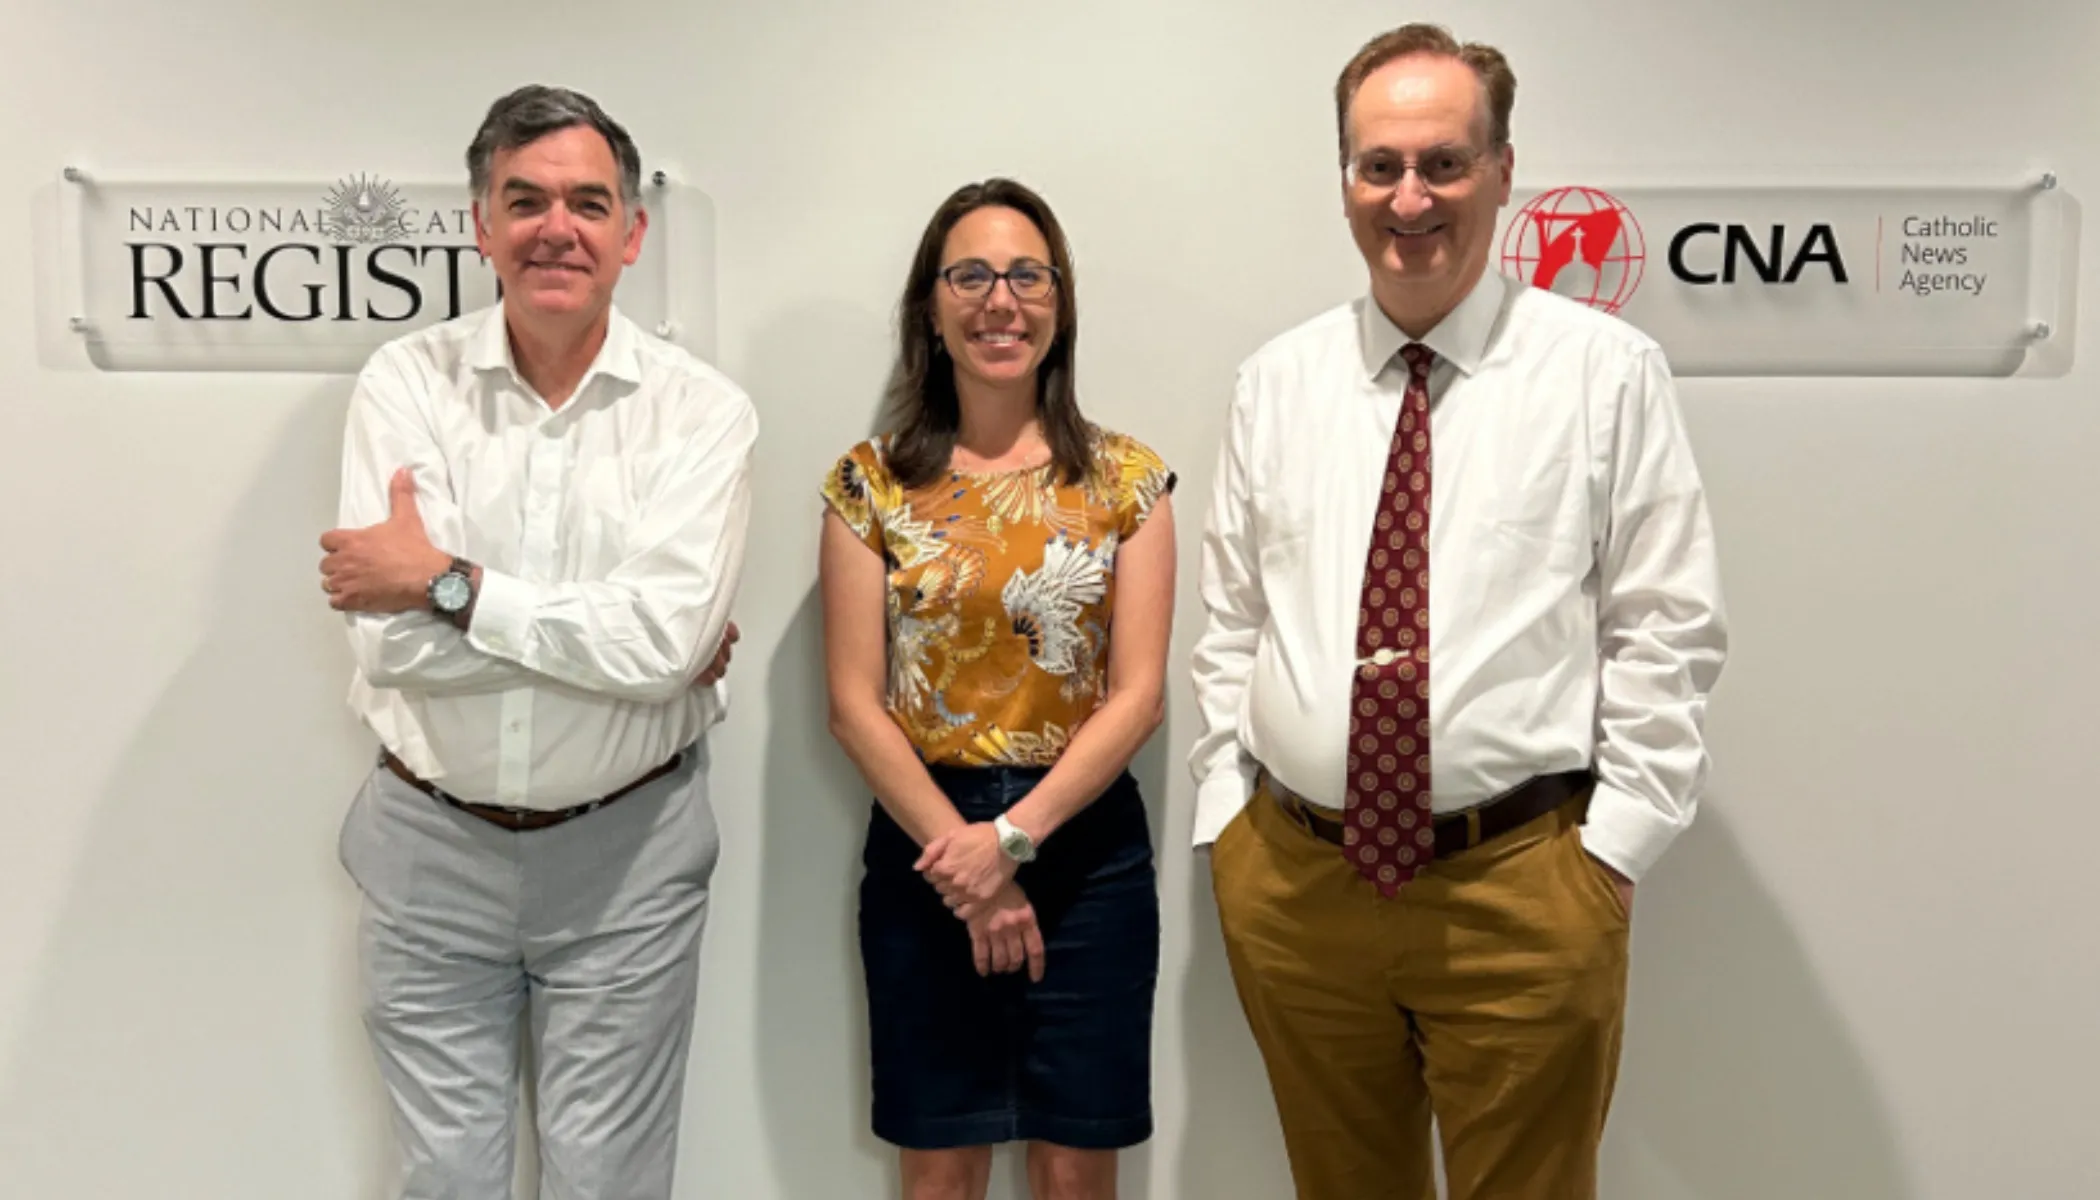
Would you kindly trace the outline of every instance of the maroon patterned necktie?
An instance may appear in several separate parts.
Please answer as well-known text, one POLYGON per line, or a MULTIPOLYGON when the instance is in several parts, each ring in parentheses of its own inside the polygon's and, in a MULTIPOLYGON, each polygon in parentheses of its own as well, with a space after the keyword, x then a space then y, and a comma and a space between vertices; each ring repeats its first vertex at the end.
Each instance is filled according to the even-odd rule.
POLYGON ((1428 538, 1430 507, 1429 375, 1435 356, 1426 346, 1411 342, 1399 352, 1411 373, 1389 453, 1378 512, 1368 552, 1357 632, 1357 663, 1352 686, 1343 852, 1355 869, 1389 898, 1433 858, 1428 696, 1428 538))

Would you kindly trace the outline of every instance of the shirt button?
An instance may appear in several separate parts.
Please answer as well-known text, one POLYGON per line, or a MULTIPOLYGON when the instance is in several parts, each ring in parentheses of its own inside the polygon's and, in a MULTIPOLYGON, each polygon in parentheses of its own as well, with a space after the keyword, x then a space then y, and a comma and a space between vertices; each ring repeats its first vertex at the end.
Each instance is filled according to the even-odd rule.
POLYGON ((514 733, 519 733, 522 729, 522 722, 515 720, 509 723, 508 728, 509 732, 514 733))

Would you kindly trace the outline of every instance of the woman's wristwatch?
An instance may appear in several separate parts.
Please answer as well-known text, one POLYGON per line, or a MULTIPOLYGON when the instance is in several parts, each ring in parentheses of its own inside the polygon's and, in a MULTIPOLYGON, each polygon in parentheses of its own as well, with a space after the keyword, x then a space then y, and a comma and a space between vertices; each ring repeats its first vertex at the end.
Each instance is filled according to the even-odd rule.
POLYGON ((1034 860, 1037 850, 1034 840, 1030 835, 1011 823, 1003 812, 995 818, 993 822, 1001 850, 1017 864, 1026 864, 1034 860))

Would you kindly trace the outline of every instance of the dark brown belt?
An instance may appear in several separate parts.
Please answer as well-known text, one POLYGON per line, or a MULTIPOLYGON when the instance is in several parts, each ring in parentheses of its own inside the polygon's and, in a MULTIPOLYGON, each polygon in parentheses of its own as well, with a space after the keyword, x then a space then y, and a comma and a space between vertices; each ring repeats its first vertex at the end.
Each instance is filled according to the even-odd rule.
MULTIPOLYGON (((1588 790, 1595 780, 1589 769, 1538 776, 1475 807, 1434 818, 1435 856, 1442 859, 1472 848, 1549 813, 1588 790)), ((1279 807, 1314 835, 1337 846, 1343 845, 1343 823, 1334 810, 1307 801, 1264 770, 1261 776, 1279 807)))
POLYGON ((600 798, 577 805, 556 810, 536 810, 481 804, 465 801, 416 776, 392 752, 382 750, 381 762, 385 767, 404 782, 456 809, 511 831, 534 831, 556 826, 602 808, 673 771, 685 757, 683 750, 634 781, 600 798))

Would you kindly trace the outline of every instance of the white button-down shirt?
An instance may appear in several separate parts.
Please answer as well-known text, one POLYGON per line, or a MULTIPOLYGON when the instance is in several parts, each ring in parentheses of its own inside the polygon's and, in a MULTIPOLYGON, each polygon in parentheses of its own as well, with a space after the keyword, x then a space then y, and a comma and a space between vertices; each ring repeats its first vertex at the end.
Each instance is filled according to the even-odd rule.
MULTIPOLYGON (((1701 730, 1708 698, 1724 662, 1726 632, 1711 522, 1664 358, 1656 344, 1624 322, 1491 273, 1423 341, 1438 355, 1432 377, 1428 646, 1433 806, 1440 814, 1471 807, 1539 774, 1594 766, 1599 778, 1583 834, 1587 850, 1636 880, 1690 822, 1709 767, 1701 730)), ((1194 840, 1208 844, 1245 804, 1260 766, 1315 804, 1343 807, 1349 712, 1365 559, 1408 372, 1396 355, 1408 339, 1368 297, 1328 312, 1273 340, 1241 366, 1205 533, 1200 585, 1208 616, 1193 657, 1201 727, 1189 761, 1199 786, 1194 840)))
POLYGON ((419 509, 432 544, 484 568, 469 632, 422 611, 348 616, 356 669, 349 698, 353 711, 418 775, 467 800, 528 808, 559 808, 601 796, 637 778, 701 737, 725 712, 723 686, 692 686, 722 638, 742 571, 750 498, 749 459, 759 426, 749 398, 724 376, 676 346, 648 337, 615 309, 602 348, 570 400, 552 410, 516 372, 500 304, 406 336, 378 350, 360 375, 348 414, 340 524, 363 528, 388 518, 388 479, 400 465, 414 468, 419 509))

